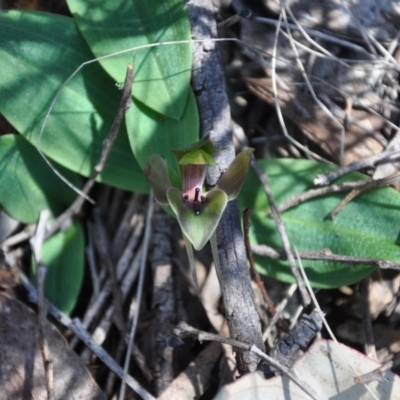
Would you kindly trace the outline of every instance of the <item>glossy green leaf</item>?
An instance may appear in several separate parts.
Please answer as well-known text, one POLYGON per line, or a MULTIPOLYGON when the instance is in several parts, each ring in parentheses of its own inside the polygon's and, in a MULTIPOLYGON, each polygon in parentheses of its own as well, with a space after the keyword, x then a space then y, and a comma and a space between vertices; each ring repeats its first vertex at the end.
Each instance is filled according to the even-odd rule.
MULTIPOLYGON (((76 223, 65 231, 59 232, 54 235, 42 244, 42 260, 46 266, 47 270, 44 287, 44 296, 62 311, 69 315, 72 312, 76 304, 82 284, 84 272, 84 262, 85 258, 84 251, 84 234, 80 223, 76 223)), ((36 283, 36 268, 32 265, 32 281, 36 283)))
MULTIPOLYGON (((138 46, 155 43, 182 40, 191 40, 190 28, 183 0, 150 0, 144 1, 122 0, 109 1, 93 0, 89 2, 78 0, 68 0, 67 2, 79 28, 94 54, 99 57, 138 46)), ((116 57, 100 60, 101 64, 116 82, 123 82, 126 65, 133 62, 135 67, 135 80, 133 92, 135 98, 159 114, 177 120, 181 119, 185 108, 190 87, 191 59, 191 44, 179 44, 150 48, 125 53, 116 57)))
POLYGON ((232 200, 236 198, 240 191, 247 174, 250 164, 252 156, 254 149, 248 148, 239 153, 232 162, 217 183, 217 187, 225 192, 228 196, 228 200, 232 200))
MULTIPOLYGON (((37 222, 40 212, 45 209, 50 209, 55 216, 59 214, 71 204, 76 197, 76 193, 60 180, 48 166, 33 146, 21 136, 9 134, 0 136, 0 180, 1 184, 0 197, 0 205, 9 215, 21 222, 26 223, 37 222)), ((77 175, 61 167, 56 167, 74 184, 79 187, 81 182, 77 175)))
POLYGON ((126 115, 126 120, 129 137, 133 152, 140 165, 144 168, 149 157, 153 154, 158 154, 166 161, 168 166, 178 171, 179 170, 176 159, 171 149, 178 149, 186 147, 194 142, 198 141, 199 129, 199 120, 196 103, 193 92, 189 91, 188 100, 180 122, 160 115, 154 112, 141 103, 135 100, 126 115))
MULTIPOLYGON (((301 251, 317 251, 328 247, 333 253, 375 259, 384 259, 396 262, 400 262, 400 248, 398 244, 400 225, 396 220, 400 207, 400 194, 392 188, 382 188, 369 191, 359 196, 349 204, 332 220, 325 218, 343 197, 343 193, 328 195, 308 201, 281 214, 287 229, 291 245, 301 251)), ((272 191, 278 204, 294 195, 312 187, 315 176, 333 168, 326 165, 306 160, 280 159, 260 162, 261 168, 269 174, 272 191)), ((241 207, 251 207, 253 211, 251 222, 251 240, 253 244, 266 244, 276 248, 282 248, 281 241, 271 217, 266 215, 269 207, 263 190, 254 172, 250 171, 240 194, 241 207)), ((367 265, 350 266, 340 263, 303 260, 303 264, 313 287, 332 288, 357 282, 368 274, 374 269, 367 265)), ((288 282, 294 282, 287 262, 278 262, 262 257, 256 257, 257 266, 260 272, 288 282)), ((355 173, 345 177, 346 181, 366 178, 363 174, 355 173)))
MULTIPOLYGON (((83 62, 94 58, 78 30, 73 19, 53 14, 34 12, 2 11, 0 15, 0 58, 2 67, 0 77, 0 111, 17 130, 36 146, 40 128, 51 101, 62 84, 83 62)), ((121 92, 98 64, 94 63, 83 68, 70 82, 61 93, 50 116, 40 144, 41 149, 51 158, 67 168, 86 176, 90 174, 99 157, 103 139, 110 129, 119 105, 121 92)), ((148 190, 148 185, 142 172, 132 154, 126 132, 126 128, 122 126, 105 168, 98 180, 119 187, 143 192, 148 190)), ((126 66, 121 73, 125 74, 126 66)))
POLYGON ((218 189, 214 189, 207 193, 206 198, 206 203, 198 216, 195 212, 184 204, 181 191, 175 188, 168 189, 167 195, 170 205, 177 217, 178 222, 183 232, 196 250, 201 250, 209 240, 217 227, 227 203, 227 197, 225 193, 218 189))

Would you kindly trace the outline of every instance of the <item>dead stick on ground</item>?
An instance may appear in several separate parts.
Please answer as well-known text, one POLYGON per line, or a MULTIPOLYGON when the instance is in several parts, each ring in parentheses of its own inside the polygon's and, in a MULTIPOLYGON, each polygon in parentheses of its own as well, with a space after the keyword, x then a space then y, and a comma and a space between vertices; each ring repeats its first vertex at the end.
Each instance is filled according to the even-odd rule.
POLYGON ((333 171, 318 175, 314 180, 314 184, 320 186, 326 185, 344 175, 348 173, 369 167, 373 167, 379 162, 383 161, 387 159, 393 160, 400 157, 400 152, 396 150, 388 149, 383 152, 361 160, 356 161, 346 166, 333 171))
POLYGON ((47 311, 43 293, 44 283, 47 269, 45 265, 42 263, 41 254, 42 247, 45 235, 45 230, 46 222, 50 214, 47 210, 41 212, 36 233, 31 240, 32 253, 35 260, 36 267, 38 294, 38 300, 39 338, 39 345, 41 352, 45 375, 47 394, 48 400, 55 400, 54 385, 53 362, 49 353, 45 331, 45 324, 47 311))
POLYGON ((274 198, 269 184, 269 179, 266 173, 262 171, 255 160, 252 161, 252 166, 258 176, 266 194, 268 199, 269 204, 271 208, 271 214, 281 238, 285 253, 291 269, 292 273, 296 280, 302 299, 303 306, 309 305, 311 301, 310 297, 304 286, 302 279, 297 269, 294 257, 291 248, 288 236, 287 235, 286 228, 281 218, 278 210, 276 206, 274 198))
POLYGON ((398 181, 400 178, 400 172, 395 172, 395 173, 387 177, 377 180, 372 179, 367 181, 365 185, 359 188, 353 190, 345 196, 337 206, 330 212, 328 216, 332 219, 351 201, 356 197, 362 193, 367 190, 385 185, 391 184, 398 181))
POLYGON ((125 396, 125 387, 126 379, 128 375, 131 355, 135 336, 139 318, 143 293, 145 272, 149 245, 152 229, 151 225, 154 207, 154 201, 153 192, 151 191, 149 196, 148 205, 146 216, 145 228, 143 242, 143 248, 141 256, 139 278, 136 295, 136 300, 137 306, 133 318, 128 343, 127 351, 124 366, 124 372, 119 396, 119 400, 124 400, 125 396))
POLYGON ((298 385, 302 390, 314 399, 321 399, 321 396, 318 396, 313 388, 296 376, 296 372, 289 369, 272 358, 259 349, 256 345, 247 344, 237 340, 195 329, 184 322, 180 322, 174 330, 174 335, 180 338, 191 337, 197 338, 200 342, 207 341, 214 341, 228 344, 234 348, 238 348, 255 353, 262 358, 270 365, 280 372, 285 375, 298 385))
POLYGON ((377 360, 376 350, 374 340, 371 316, 370 312, 369 293, 370 277, 368 277, 363 279, 360 283, 360 287, 362 314, 363 327, 364 337, 364 346, 365 354, 369 357, 373 359, 377 360))
MULTIPOLYGON (((79 319, 72 320, 49 302, 45 301, 49 313, 59 322, 74 333, 105 365, 119 377, 122 379, 123 374, 123 370, 103 348, 95 343, 90 334, 83 328, 79 319)), ((149 393, 132 377, 129 375, 125 383, 129 386, 140 396, 145 400, 155 400, 155 398, 149 393)), ((38 294, 36 288, 32 285, 27 277, 21 272, 20 277, 21 284, 25 287, 29 294, 29 300, 34 303, 37 303, 38 299, 38 294)))
POLYGON ((114 321, 122 336, 124 337, 127 332, 127 327, 123 312, 123 303, 120 286, 119 287, 117 276, 116 278, 115 264, 111 258, 110 239, 102 219, 101 212, 98 208, 95 208, 93 214, 96 228, 94 238, 95 246, 102 262, 105 266, 111 286, 111 288, 115 313, 114 314, 114 321))
MULTIPOLYGON (((195 93, 200 115, 202 136, 209 134, 210 139, 218 150, 216 157, 216 166, 210 168, 207 178, 208 187, 215 185, 221 175, 234 159, 234 152, 229 104, 225 89, 225 84, 219 55, 216 48, 216 43, 209 40, 216 37, 216 26, 214 18, 213 7, 210 0, 189 0, 186 4, 189 18, 191 25, 193 39, 203 39, 204 42, 193 43, 193 72, 192 85, 195 93)), ((223 295, 225 310, 231 336, 248 343, 255 343, 259 348, 264 349, 259 316, 255 305, 240 224, 240 217, 237 201, 230 201, 225 211, 216 232, 221 271, 221 279, 220 284, 223 295)), ((248 351, 238 351, 236 356, 239 372, 243 373, 256 370, 260 358, 248 351)))
POLYGON ((264 299, 268 306, 271 315, 275 315, 276 311, 274 303, 268 294, 265 287, 263 282, 255 266, 254 259, 250 243, 249 235, 250 221, 251 209, 247 208, 243 213, 243 224, 244 238, 247 256, 254 279, 260 290, 264 299))
MULTIPOLYGON (((385 260, 364 258, 360 257, 333 254, 330 249, 324 249, 314 252, 299 252, 299 257, 302 259, 338 262, 348 264, 349 266, 363 264, 374 266, 381 269, 387 269, 400 270, 400 263, 397 263, 385 260)), ((280 250, 278 251, 266 245, 253 245, 252 248, 253 253, 258 255, 280 260, 287 260, 286 256, 284 252, 280 250)))
POLYGON ((285 211, 302 203, 308 200, 322 196, 327 194, 359 189, 368 188, 379 187, 393 183, 400 178, 400 173, 397 173, 389 178, 389 177, 377 180, 363 180, 351 182, 347 182, 339 184, 335 184, 328 186, 320 188, 311 189, 299 194, 293 196, 284 202, 278 205, 278 210, 281 212, 285 211))
MULTIPOLYGON (((88 194, 94 184, 97 177, 103 170, 106 162, 116 138, 124 115, 131 105, 132 89, 133 78, 134 70, 132 66, 128 64, 123 90, 123 92, 119 108, 109 133, 103 141, 102 153, 99 161, 95 167, 92 174, 86 183, 82 191, 84 194, 88 194)), ((71 206, 62 214, 56 219, 52 223, 47 229, 46 237, 48 237, 58 230, 75 215, 80 212, 82 206, 85 200, 83 196, 78 196, 71 206)))

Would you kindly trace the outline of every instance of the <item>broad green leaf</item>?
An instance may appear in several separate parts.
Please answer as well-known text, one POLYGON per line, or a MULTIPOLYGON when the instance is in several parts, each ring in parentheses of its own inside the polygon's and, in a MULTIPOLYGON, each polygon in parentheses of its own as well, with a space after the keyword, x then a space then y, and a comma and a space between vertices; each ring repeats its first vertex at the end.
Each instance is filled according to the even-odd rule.
MULTIPOLYGON (((291 245, 300 251, 318 251, 326 248, 330 249, 333 253, 375 259, 384 259, 396 262, 400 262, 400 249, 398 245, 400 225, 397 221, 397 216, 400 209, 400 194, 392 188, 382 188, 369 191, 359 196, 349 204, 332 220, 326 218, 328 214, 339 202, 344 197, 344 193, 333 194, 310 200, 281 214, 287 229, 291 245)), ((294 195, 313 187, 313 179, 317 175, 333 168, 313 161, 286 159, 260 161, 261 168, 268 173, 273 193, 278 204, 294 195)), ((241 207, 251 207, 253 211, 251 222, 251 243, 256 244, 266 244, 276 248, 282 248, 281 241, 272 219, 267 214, 269 207, 263 190, 254 172, 250 171, 240 194, 241 207)), ((357 282, 371 272, 373 268, 365 265, 351 266, 339 263, 303 260, 303 264, 313 287, 332 288, 357 282)), ((260 272, 288 282, 293 280, 288 264, 284 262, 277 262, 266 258, 256 257, 257 266, 260 272)), ((340 181, 346 181, 366 178, 363 174, 353 173, 340 181)))
MULTIPOLYGON (((76 27, 73 19, 53 14, 30 12, 9 11, 0 13, 0 35, 1 39, 0 54, 1 73, 0 78, 0 111, 15 128, 33 144, 37 145, 39 131, 45 115, 57 91, 64 82, 83 62, 93 59, 93 55, 76 27)), ((41 149, 51 158, 67 168, 86 176, 90 174, 100 155, 102 142, 110 129, 119 105, 121 94, 114 83, 96 62, 83 68, 70 82, 61 93, 50 116, 40 144, 41 149)), ((98 180, 119 187, 143 192, 149 190, 144 176, 131 152, 126 132, 126 127, 122 126, 104 171, 98 180)), ((124 65, 122 75, 127 70, 124 65)))
POLYGON ((196 214, 194 210, 189 208, 183 201, 181 191, 175 188, 168 189, 167 195, 169 203, 175 214, 183 232, 196 250, 201 250, 210 239, 218 225, 221 217, 225 209, 228 200, 226 194, 222 191, 218 189, 214 189, 207 193, 206 198, 206 203, 201 209, 200 213, 196 214))
MULTIPOLYGON (((44 296, 62 311, 69 315, 73 311, 80 292, 84 273, 84 262, 85 258, 84 251, 84 234, 80 223, 76 223, 65 231, 59 232, 54 235, 42 244, 42 260, 47 268, 47 272, 44 287, 44 296)), ((36 283, 36 267, 32 264, 32 281, 36 283)))
MULTIPOLYGON (((45 209, 50 209, 54 216, 58 215, 73 202, 77 195, 54 174, 34 147, 21 136, 9 134, 0 136, 0 180, 1 184, 0 197, 0 205, 9 215, 21 222, 26 223, 37 222, 40 212, 45 209)), ((80 186, 80 180, 78 176, 61 167, 56 167, 76 186, 80 186)))
POLYGON ((126 114, 126 120, 129 137, 133 152, 140 165, 144 168, 149 157, 153 154, 158 154, 166 161, 168 166, 178 171, 179 169, 176 159, 171 149, 180 149, 198 141, 199 129, 199 120, 196 103, 193 92, 190 91, 184 112, 180 121, 170 119, 154 112, 141 103, 135 100, 126 114))
MULTIPOLYGON (((145 1, 129 0, 119 0, 111 1, 93 0, 89 2, 78 0, 68 0, 67 2, 78 26, 94 54, 98 57, 140 46, 153 43, 186 40, 191 40, 190 28, 183 0, 149 0, 145 1)), ((127 52, 116 57, 101 59, 100 63, 116 82, 123 82, 126 64, 134 62, 135 70, 134 97, 151 109, 164 116, 177 120, 181 119, 185 108, 190 87, 191 59, 191 44, 176 44, 150 48, 127 52)))

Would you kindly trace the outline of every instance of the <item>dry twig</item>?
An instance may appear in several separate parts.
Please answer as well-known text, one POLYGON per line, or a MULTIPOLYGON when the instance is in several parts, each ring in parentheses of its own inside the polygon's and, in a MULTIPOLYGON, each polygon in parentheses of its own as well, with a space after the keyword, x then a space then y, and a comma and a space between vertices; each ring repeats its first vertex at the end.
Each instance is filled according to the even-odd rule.
POLYGON ((370 298, 369 294, 370 276, 362 280, 360 284, 360 289, 362 312, 362 316, 364 336, 364 346, 365 354, 369 357, 376 360, 377 358, 373 332, 372 325, 372 321, 371 317, 369 300, 370 298))
POLYGON ((87 197, 87 195, 93 186, 97 177, 103 170, 107 159, 116 138, 124 115, 129 108, 131 103, 133 76, 134 71, 132 66, 128 65, 124 85, 123 92, 120 105, 110 131, 107 135, 103 142, 103 146, 101 156, 92 173, 81 192, 84 193, 79 196, 67 210, 51 223, 51 225, 47 228, 46 237, 50 236, 55 232, 60 229, 78 213, 79 213, 87 197))
POLYGON ((291 248, 288 236, 286 230, 285 226, 280 216, 280 214, 276 206, 274 198, 270 187, 269 182, 268 176, 264 173, 258 165, 254 159, 251 165, 255 171, 258 176, 266 194, 268 199, 269 204, 271 208, 271 214, 281 238, 284 250, 292 272, 296 280, 300 293, 302 297, 302 302, 304 306, 310 305, 310 298, 307 292, 304 287, 304 284, 296 266, 294 257, 291 248))
POLYGON ((145 274, 147 257, 151 231, 151 222, 154 208, 153 199, 153 193, 151 190, 148 202, 148 207, 146 217, 145 227, 142 252, 141 256, 139 278, 136 295, 136 308, 132 323, 128 342, 128 346, 124 366, 124 371, 119 398, 121 400, 123 400, 125 396, 125 383, 128 376, 128 373, 133 344, 138 322, 143 291, 144 280, 145 274))
POLYGON ((259 288, 272 316, 276 313, 275 305, 270 297, 267 292, 264 284, 257 270, 256 269, 251 247, 250 242, 249 235, 250 221, 251 209, 247 208, 243 213, 243 222, 244 238, 246 249, 247 257, 249 261, 251 270, 256 283, 259 288))
POLYGON ((237 349, 238 348, 255 353, 264 360, 271 366, 289 378, 294 382, 306 393, 314 399, 321 399, 321 396, 316 395, 314 389, 297 377, 293 369, 290 370, 285 366, 281 364, 273 358, 268 356, 263 352, 254 344, 248 344, 215 334, 210 333, 193 328, 184 322, 180 322, 174 330, 174 335, 179 338, 193 337, 197 338, 200 342, 207 341, 214 341, 227 344, 237 349))
MULTIPOLYGON (((350 266, 361 264, 374 266, 374 267, 382 269, 387 269, 400 270, 400 263, 397 263, 385 260, 365 258, 352 256, 338 255, 331 252, 330 249, 323 249, 315 252, 299 252, 299 257, 302 259, 337 262, 347 264, 350 266)), ((286 254, 282 251, 278 251, 266 245, 253 245, 252 248, 253 253, 258 255, 280 260, 287 260, 286 254)))
MULTIPOLYGON (((222 174, 234 159, 234 150, 232 139, 231 117, 228 100, 225 90, 224 78, 215 42, 208 40, 216 37, 216 26, 213 14, 213 7, 210 0, 190 0, 186 3, 189 19, 192 26, 192 38, 197 39, 202 39, 202 42, 193 43, 193 72, 192 85, 195 92, 200 115, 202 130, 202 136, 209 134, 210 139, 218 150, 216 157, 216 166, 208 169, 207 182, 208 186, 214 186, 222 174)), ((260 321, 255 304, 246 259, 245 251, 240 224, 240 217, 237 201, 230 201, 227 206, 216 232, 221 273, 220 283, 231 336, 241 340, 251 342, 263 349, 260 321)), ((253 371, 257 368, 259 359, 255 354, 239 351, 237 355, 237 362, 240 373, 253 371)))
POLYGON ((47 219, 48 219, 50 214, 48 210, 46 210, 41 212, 35 236, 31 240, 32 252, 35 260, 37 277, 38 301, 39 339, 39 345, 41 352, 44 368, 48 400, 55 400, 54 386, 53 363, 49 351, 47 341, 45 334, 45 323, 47 311, 46 303, 45 303, 43 291, 47 268, 43 263, 41 257, 41 252, 44 239, 47 219))
MULTIPOLYGON (((123 375, 123 370, 102 347, 98 345, 93 341, 91 336, 82 326, 79 319, 72 320, 47 301, 46 304, 48 311, 56 320, 69 329, 106 365, 118 376, 122 379, 123 375)), ((135 392, 145 400, 155 400, 153 396, 149 393, 132 377, 129 375, 126 379, 126 384, 132 388, 135 392)), ((21 282, 29 294, 29 300, 36 304, 38 300, 38 294, 36 289, 25 275, 21 273, 21 282)))

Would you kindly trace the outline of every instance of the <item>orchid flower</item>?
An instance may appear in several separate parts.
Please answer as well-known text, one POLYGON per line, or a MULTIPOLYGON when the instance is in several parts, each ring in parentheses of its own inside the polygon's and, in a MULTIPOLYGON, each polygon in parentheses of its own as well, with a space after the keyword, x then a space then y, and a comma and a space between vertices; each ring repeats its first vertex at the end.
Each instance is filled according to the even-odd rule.
POLYGON ((177 159, 180 170, 180 182, 173 185, 170 178, 169 168, 164 160, 157 154, 151 155, 146 164, 144 172, 153 190, 155 199, 160 205, 169 205, 174 213, 182 230, 184 236, 196 250, 201 250, 210 239, 217 227, 228 202, 238 196, 249 167, 253 149, 248 148, 239 153, 219 180, 216 186, 206 193, 204 189, 204 181, 209 165, 216 165, 213 156, 217 150, 208 138, 204 138, 186 149, 173 151, 177 159))

